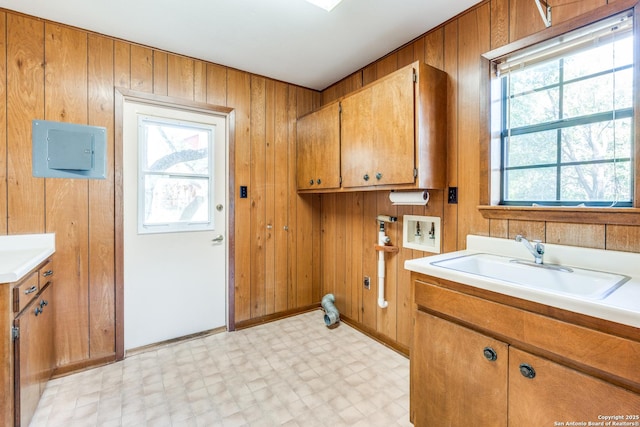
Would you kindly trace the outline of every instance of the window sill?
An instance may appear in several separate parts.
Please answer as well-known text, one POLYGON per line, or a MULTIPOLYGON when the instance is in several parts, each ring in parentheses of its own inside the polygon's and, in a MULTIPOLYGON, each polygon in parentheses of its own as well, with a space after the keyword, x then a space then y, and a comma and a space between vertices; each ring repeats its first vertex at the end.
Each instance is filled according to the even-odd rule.
POLYGON ((617 208, 569 207, 535 207, 513 206, 496 206, 481 205, 477 207, 485 219, 516 220, 576 223, 595 224, 640 225, 640 208, 617 208))

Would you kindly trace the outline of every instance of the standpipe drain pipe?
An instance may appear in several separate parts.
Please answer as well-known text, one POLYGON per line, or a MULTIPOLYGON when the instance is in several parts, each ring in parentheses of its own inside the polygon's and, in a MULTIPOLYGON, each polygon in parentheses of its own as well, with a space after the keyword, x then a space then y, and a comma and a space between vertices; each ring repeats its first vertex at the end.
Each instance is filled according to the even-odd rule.
POLYGON ((335 300, 334 295, 330 293, 325 295, 322 299, 321 304, 325 312, 324 319, 326 326, 331 326, 339 321, 339 313, 337 309, 334 304, 335 300))

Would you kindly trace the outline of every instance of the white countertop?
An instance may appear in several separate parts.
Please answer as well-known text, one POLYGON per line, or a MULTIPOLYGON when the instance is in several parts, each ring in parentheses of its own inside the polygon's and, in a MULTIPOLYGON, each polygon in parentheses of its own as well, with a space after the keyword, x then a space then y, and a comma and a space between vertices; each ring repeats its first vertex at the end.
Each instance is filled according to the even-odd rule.
POLYGON ((51 233, 45 234, 32 234, 0 236, 0 283, 7 283, 19 281, 30 271, 55 252, 55 234, 51 233))
POLYGON ((595 300, 566 295, 562 295, 540 289, 532 289, 508 282, 440 267, 430 263, 476 253, 487 253, 528 260, 534 260, 523 244, 512 240, 470 235, 467 238, 467 250, 459 251, 406 261, 404 266, 407 270, 457 282, 483 289, 615 322, 640 328, 640 254, 636 253, 613 251, 549 244, 545 244, 544 262, 579 268, 622 274, 632 278, 602 300, 595 300))

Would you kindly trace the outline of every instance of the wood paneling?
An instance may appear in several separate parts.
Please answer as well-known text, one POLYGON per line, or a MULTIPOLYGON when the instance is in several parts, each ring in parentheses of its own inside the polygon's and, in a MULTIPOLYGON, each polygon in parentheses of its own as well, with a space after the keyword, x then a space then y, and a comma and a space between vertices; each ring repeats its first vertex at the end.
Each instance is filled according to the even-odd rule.
MULTIPOLYGON (((236 187, 243 186, 248 186, 248 196, 251 197, 252 193, 250 166, 251 158, 250 143, 251 139, 250 132, 251 122, 250 118, 251 106, 251 77, 248 73, 232 70, 228 70, 228 86, 227 99, 228 105, 233 105, 235 109, 235 175, 236 187)), ((250 212, 250 198, 240 199, 238 187, 234 198, 235 206, 235 242, 236 246, 235 261, 237 266, 235 274, 235 322, 251 318, 251 267, 252 258, 250 250, 251 242, 250 225, 251 221, 250 212)))
POLYGON ((194 60, 192 59, 174 55, 169 55, 167 64, 168 68, 168 96, 193 100, 194 96, 195 79, 194 76, 194 60))
POLYGON ((167 95, 168 91, 168 70, 167 68, 168 56, 165 52, 153 51, 153 93, 159 95, 167 95))
POLYGON ((44 77, 44 23, 38 20, 11 14, 7 14, 7 44, 6 59, 7 63, 6 110, 11 113, 7 118, 7 210, 8 234, 41 233, 45 231, 45 208, 44 179, 32 177, 31 168, 32 161, 31 152, 31 128, 33 119, 44 119, 44 106, 45 94, 43 85, 44 77))
POLYGON ((424 62, 432 66, 441 70, 445 69, 444 60, 444 28, 440 28, 431 32, 424 38, 425 44, 425 49, 424 62))
POLYGON ((227 71, 225 67, 220 66, 213 64, 207 64, 207 96, 206 102, 210 104, 226 106, 227 80, 227 71))
POLYGON ((132 90, 140 91, 149 93, 153 92, 154 81, 153 70, 153 53, 151 49, 134 45, 132 45, 130 50, 131 70, 131 75, 130 84, 132 90))
POLYGON ((607 0, 582 0, 577 2, 574 0, 555 0, 550 1, 552 8, 552 24, 554 25, 568 20, 577 16, 591 11, 599 7, 607 4, 607 0))
POLYGON ((509 0, 491 0, 491 49, 495 49, 509 43, 509 0))
POLYGON ((295 199, 290 200, 289 178, 295 169, 289 162, 289 156, 288 145, 290 141, 289 136, 289 93, 287 85, 279 82, 274 82, 273 101, 273 132, 272 141, 267 143, 270 145, 273 159, 271 168, 273 177, 273 199, 271 203, 273 210, 273 241, 271 259, 274 265, 274 302, 273 313, 284 312, 288 308, 288 266, 291 261, 287 255, 289 242, 288 236, 289 232, 289 201, 295 202, 295 199))
POLYGON ((572 224, 550 222, 546 224, 546 242, 551 243, 601 249, 605 249, 605 225, 597 224, 572 224))
POLYGON ((508 232, 506 238, 514 239, 516 235, 521 235, 531 240, 538 239, 536 240, 547 241, 545 235, 545 223, 538 221, 516 220, 508 221, 508 232))
POLYGON ((633 252, 640 252, 640 227, 635 226, 606 225, 606 241, 605 248, 609 250, 613 250, 633 252))
POLYGON ((131 44, 120 41, 114 41, 114 74, 115 86, 130 89, 131 83, 131 44))
MULTIPOLYGON (((55 346, 58 366, 75 363, 89 358, 88 302, 89 294, 88 259, 89 255, 88 180, 70 179, 46 179, 46 231, 56 233, 57 280, 53 299, 55 304, 55 323, 62 326, 55 328, 55 346)), ((87 68, 88 42, 87 33, 48 23, 45 26, 45 83, 45 116, 46 120, 74 123, 88 123, 88 75, 87 68)))
POLYGON ((194 61, 193 67, 194 71, 194 77, 193 75, 194 85, 194 93, 193 97, 194 101, 203 103, 207 101, 207 67, 205 62, 199 61, 194 61))
POLYGON ((458 114, 458 134, 459 154, 458 159, 459 175, 458 180, 465 183, 464 188, 459 188, 458 195, 458 248, 466 248, 466 235, 471 234, 489 235, 489 223, 477 212, 477 206, 480 199, 480 146, 479 142, 481 130, 480 119, 484 123, 488 123, 489 117, 480 117, 481 84, 483 80, 482 75, 487 71, 481 69, 480 55, 490 49, 490 16, 488 3, 458 18, 460 27, 465 30, 459 33, 458 73, 465 77, 459 79, 458 88, 460 94, 458 114))
POLYGON ((114 108, 113 73, 114 59, 113 40, 89 34, 88 41, 88 124, 105 127, 107 131, 107 176, 105 180, 89 180, 89 269, 89 350, 91 358, 112 355, 115 350, 115 292, 115 273, 114 269, 115 257, 115 234, 113 226, 115 214, 114 143, 114 108))
MULTIPOLYGON (((505 215, 479 215, 478 205, 486 199, 487 186, 479 182, 488 172, 483 163, 482 151, 489 146, 481 141, 486 135, 488 115, 486 92, 481 89, 487 81, 487 63, 481 59, 481 54, 520 39, 544 28, 534 1, 526 0, 489 0, 480 4, 365 67, 322 92, 323 105, 353 91, 359 87, 349 89, 355 76, 361 77, 361 84, 367 84, 400 67, 413 51, 413 56, 448 73, 447 142, 447 186, 458 188, 458 204, 447 204, 445 191, 430 191, 431 199, 428 206, 413 208, 413 213, 419 215, 433 215, 442 217, 442 247, 444 252, 465 249, 467 234, 478 234, 511 239, 519 234, 549 242, 639 252, 640 228, 636 210, 618 214, 589 210, 589 218, 596 218, 598 224, 572 224, 570 220, 574 212, 541 213, 523 210, 513 219, 510 211, 505 215)), ((351 237, 343 252, 336 245, 322 246, 322 273, 335 277, 334 266, 324 265, 348 258, 345 301, 336 304, 344 304, 346 316, 365 330, 380 334, 401 345, 408 343, 411 330, 409 280, 403 265, 404 260, 430 254, 401 249, 393 261, 387 260, 387 277, 392 273, 396 278, 394 295, 395 331, 391 325, 389 313, 377 308, 377 256, 371 245, 377 238, 371 222, 385 207, 384 194, 350 193, 344 212, 333 196, 322 195, 322 221, 333 228, 343 215, 347 224, 346 234, 351 237), (363 276, 371 276, 371 290, 363 290, 363 276)), ((572 0, 553 1, 553 22, 556 24, 593 10, 606 0, 591 0, 577 3, 572 0)), ((394 207, 399 217, 407 213, 408 209, 394 207)), ((329 287, 327 280, 323 280, 325 287, 329 287)))
POLYGON ((509 0, 509 28, 510 42, 520 39, 544 29, 545 25, 541 17, 534 1, 530 0, 509 0))
MULTIPOLYGON (((0 114, 0 195, 7 195, 7 105, 6 101, 7 93, 6 79, 7 65, 7 55, 0 55, 0 80, 6 83, 0 83, 0 114)), ((0 12, 0 52, 7 52, 7 29, 6 15, 4 12, 0 12)), ((0 235, 8 233, 7 226, 7 215, 3 214, 7 211, 7 197, 0 196, 0 235)))
POLYGON ((265 215, 266 209, 266 189, 265 158, 266 154, 265 141, 265 101, 265 79, 257 76, 251 76, 250 149, 250 181, 257 183, 249 195, 250 203, 250 232, 251 240, 250 244, 251 262, 250 266, 251 272, 251 318, 259 317, 268 314, 266 310, 266 273, 265 269, 266 263, 265 245, 267 226, 265 215))
MULTIPOLYGON (((448 97, 447 176, 447 185, 459 188, 459 204, 446 204, 446 191, 432 192, 429 206, 409 209, 414 213, 442 216, 443 251, 463 250, 467 233, 512 237, 515 230, 525 228, 528 233, 543 231, 546 241, 639 252, 638 226, 606 223, 599 226, 546 222, 527 215, 518 221, 507 219, 485 219, 478 214, 481 128, 486 117, 482 117, 482 53, 544 28, 532 0, 488 0, 349 76, 320 93, 240 71, 7 12, 0 12, 0 22, 6 22, 6 30, 0 33, 0 76, 6 72, 6 86, 0 85, 0 171, 6 154, 6 188, 6 198, 0 196, 0 230, 11 234, 56 231, 59 267, 56 273, 60 287, 59 321, 66 325, 55 335, 60 347, 59 367, 85 361, 85 366, 109 353, 115 329, 113 323, 113 256, 117 256, 114 218, 114 181, 120 172, 113 162, 113 138, 109 136, 108 179, 101 182, 32 178, 31 174, 31 119, 46 119, 103 125, 113 134, 113 87, 120 87, 234 108, 234 219, 235 292, 232 313, 238 323, 317 304, 326 290, 335 288, 343 314, 366 329, 392 338, 402 345, 409 341, 411 325, 406 313, 410 302, 403 260, 429 254, 402 250, 398 254, 386 256, 387 300, 393 301, 393 309, 377 309, 377 254, 373 246, 377 239, 377 213, 404 214, 409 208, 390 208, 384 194, 354 192, 334 197, 326 195, 299 195, 295 193, 296 118, 347 94, 399 68, 412 56, 448 72, 448 97), (247 185, 250 198, 240 200, 237 187, 247 185), (371 290, 363 290, 362 277, 371 276, 371 290), (320 232, 326 224, 335 235, 320 232)), ((558 0, 554 21, 570 18, 598 6, 602 1, 573 2, 558 0)), ((400 223, 390 226, 394 242, 400 242, 400 223)))
MULTIPOLYGON (((458 82, 460 78, 458 71, 458 43, 459 24, 456 20, 444 26, 444 70, 448 75, 447 95, 448 99, 447 112, 447 161, 446 165, 447 173, 447 183, 449 188, 458 187, 458 121, 458 106, 460 93, 458 89, 458 82)), ((446 203, 444 207, 444 212, 442 224, 443 230, 443 235, 448 236, 443 242, 443 252, 450 252, 458 249, 458 204, 446 203)))
POLYGON ((116 135, 115 121, 120 121, 113 88, 121 88, 233 108, 231 130, 234 141, 230 162, 234 175, 231 206, 234 210, 231 275, 235 285, 230 312, 232 323, 292 312, 319 303, 321 295, 319 258, 320 254, 320 198, 316 196, 299 197, 295 190, 296 121, 299 116, 320 106, 321 93, 216 65, 9 12, 0 12, 0 75, 5 77, 0 88, 0 196, 0 229, 3 234, 55 232, 57 250, 56 321, 58 325, 55 336, 58 353, 58 372, 68 372, 111 360, 124 353, 117 334, 122 330, 121 308, 122 286, 121 206, 116 195, 121 177, 121 135, 116 135), (44 179, 31 177, 31 122, 34 118, 103 126, 107 129, 107 176, 105 180, 44 179), (248 186, 249 198, 240 200, 237 188, 240 184, 248 186))

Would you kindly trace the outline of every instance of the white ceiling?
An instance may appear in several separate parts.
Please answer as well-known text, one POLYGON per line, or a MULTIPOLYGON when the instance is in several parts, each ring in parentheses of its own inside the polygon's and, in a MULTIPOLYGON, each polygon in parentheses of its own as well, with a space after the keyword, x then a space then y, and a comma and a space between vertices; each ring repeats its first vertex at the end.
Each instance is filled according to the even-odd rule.
POLYGON ((172 52, 181 54, 311 88, 321 90, 469 8, 480 0, 345 0, 329 12, 301 0, 0 0, 1 7, 172 52))

